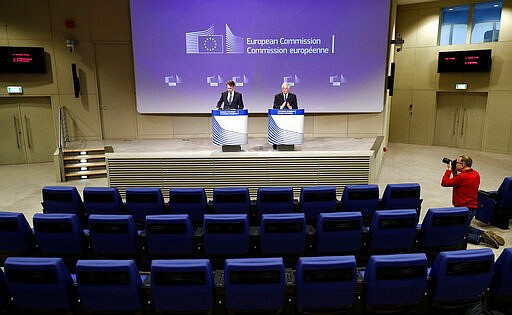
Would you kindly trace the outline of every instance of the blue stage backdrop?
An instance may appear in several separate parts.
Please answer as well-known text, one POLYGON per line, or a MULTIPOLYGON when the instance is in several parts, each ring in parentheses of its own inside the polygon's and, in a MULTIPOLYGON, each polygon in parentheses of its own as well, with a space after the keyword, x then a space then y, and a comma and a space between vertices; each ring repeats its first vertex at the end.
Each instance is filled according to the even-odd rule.
POLYGON ((242 1, 194 0, 130 0, 131 10, 137 105, 139 113, 208 113, 214 108, 227 81, 233 79, 236 83, 236 90, 243 94, 244 103, 251 113, 266 113, 268 108, 272 107, 274 95, 280 92, 282 82, 288 82, 291 86, 290 92, 297 94, 299 108, 305 108, 307 112, 381 112, 384 104, 390 0, 315 0, 293 1, 247 0, 242 1))

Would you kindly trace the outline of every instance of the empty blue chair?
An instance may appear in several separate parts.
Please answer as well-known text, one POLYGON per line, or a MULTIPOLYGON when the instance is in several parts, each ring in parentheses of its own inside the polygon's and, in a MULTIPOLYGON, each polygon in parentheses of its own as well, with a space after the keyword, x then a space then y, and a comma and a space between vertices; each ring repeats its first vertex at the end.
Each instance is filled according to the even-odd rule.
POLYGON ((300 312, 320 312, 325 314, 330 311, 336 312, 347 309, 353 305, 356 294, 357 275, 356 270, 356 261, 355 256, 323 256, 318 257, 303 257, 299 258, 296 269, 295 280, 296 306, 300 312))
POLYGON ((229 259, 225 260, 224 277, 225 294, 227 310, 236 312, 239 311, 248 311, 266 313, 278 312, 283 309, 284 305, 286 284, 285 279, 285 270, 282 258, 246 258, 244 259, 229 259))
POLYGON ((85 212, 83 203, 80 195, 76 187, 70 186, 45 186, 42 190, 42 195, 43 199, 42 204, 44 213, 67 213, 76 214, 82 220, 85 216, 85 212))
POLYGON ((8 287, 13 297, 13 301, 17 310, 21 312, 27 312, 44 311, 48 313, 67 312, 71 312, 76 306, 77 301, 72 278, 61 258, 15 257, 8 257, 5 262, 5 270, 8 287))
POLYGON ((40 250, 43 255, 64 257, 69 256, 75 256, 76 258, 86 252, 86 244, 84 232, 76 215, 74 214, 44 214, 36 213, 33 218, 34 234, 40 250))
POLYGON ((124 204, 120 194, 117 188, 113 187, 85 187, 83 190, 83 200, 85 209, 88 214, 124 214, 124 204))
POLYGON ((213 213, 218 214, 245 214, 249 215, 250 209, 250 196, 248 188, 236 187, 238 188, 213 188, 213 213))
POLYGON ((208 214, 204 216, 203 232, 204 238, 204 247, 206 255, 228 255, 232 256, 237 255, 247 255, 249 252, 249 244, 250 232, 248 220, 248 216, 245 214, 208 214))
POLYGON ((136 222, 139 224, 145 221, 146 215, 153 215, 164 214, 165 208, 165 204, 163 196, 160 188, 126 188, 126 207, 128 214, 131 214, 136 222))
POLYGON ((137 230, 136 225, 131 215, 91 215, 89 218, 89 229, 91 246, 95 255, 103 257, 128 257, 132 258, 136 256, 138 248, 138 237, 139 233, 137 230))
POLYGON ((495 262, 493 268, 493 274, 490 286, 489 287, 489 297, 490 303, 489 309, 496 309, 506 314, 510 314, 512 311, 512 248, 505 248, 495 262))
POLYGON ((298 213, 292 214, 289 213, 285 214, 263 214, 262 216, 260 228, 260 250, 263 255, 300 255, 304 253, 306 240, 306 228, 305 215, 302 213, 298 213))
POLYGON ((192 223, 197 224, 201 224, 203 220, 204 215, 207 209, 207 201, 206 194, 204 188, 171 188, 169 191, 169 206, 171 214, 188 214, 192 223))
POLYGON ((363 222, 365 226, 369 225, 373 216, 379 205, 379 189, 378 185, 374 184, 370 184, 366 185, 349 185, 344 188, 341 200, 342 211, 348 212, 361 211, 363 218, 363 222))
POLYGON ((466 242, 466 238, 468 226, 468 220, 469 210, 465 207, 450 207, 448 208, 433 208, 429 209, 424 218, 421 225, 421 233, 420 246, 423 250, 440 252, 449 250, 464 249, 466 242))
POLYGON ((428 293, 430 297, 432 309, 431 313, 436 312, 436 309, 459 309, 465 311, 476 302, 480 300, 480 295, 484 293, 489 286, 491 279, 494 260, 494 255, 491 249, 487 248, 482 249, 468 250, 447 251, 439 253, 434 262, 431 269, 430 276, 432 284, 428 293))
POLYGON ((422 201, 420 198, 420 185, 417 183, 402 183, 400 184, 387 184, 382 197, 381 204, 381 208, 385 210, 394 209, 416 209, 419 213, 422 201))
POLYGON ((375 212, 370 228, 370 250, 377 252, 382 252, 386 251, 391 252, 411 250, 415 243, 417 231, 418 215, 415 209, 406 209, 402 210, 379 210, 375 212))
POLYGON ((320 255, 337 253, 339 254, 356 253, 360 250, 363 230, 363 221, 361 212, 340 212, 336 213, 321 213, 316 226, 316 233, 315 242, 316 253, 320 255))
POLYGON ((6 257, 7 256, 23 256, 32 254, 34 250, 34 240, 33 233, 23 213, 9 212, 0 212, 0 256, 6 257))
POLYGON ((312 187, 302 187, 301 190, 299 203, 300 205, 300 211, 306 215, 306 220, 309 222, 316 222, 320 213, 325 213, 336 212, 337 207, 336 190, 336 186, 316 186, 312 187))
POLYGON ((487 224, 491 224, 502 229, 509 229, 509 221, 512 216, 512 177, 506 177, 500 186, 497 191, 487 191, 479 190, 478 195, 478 206, 475 217, 478 220, 487 224))
POLYGON ((77 286, 79 297, 85 309, 89 312, 133 312, 140 311, 143 306, 142 289, 142 284, 146 279, 148 275, 139 275, 138 269, 133 260, 79 260, 76 266, 77 286))
POLYGON ((146 217, 145 229, 147 246, 151 258, 182 257, 191 255, 193 251, 193 228, 189 217, 186 213, 179 215, 151 215, 146 217))
POLYGON ((157 311, 172 312, 207 312, 212 311, 214 304, 214 278, 212 268, 209 259, 178 259, 176 260, 153 260, 151 266, 151 292, 153 305, 157 311))
POLYGON ((289 213, 294 212, 294 202, 293 191, 292 187, 269 187, 265 188, 259 188, 257 194, 257 212, 260 218, 262 214, 273 213, 289 213))
POLYGON ((410 254, 376 255, 371 256, 364 272, 366 308, 370 311, 393 311, 404 313, 415 311, 422 300, 424 295, 427 283, 427 256, 423 253, 414 253, 410 254))

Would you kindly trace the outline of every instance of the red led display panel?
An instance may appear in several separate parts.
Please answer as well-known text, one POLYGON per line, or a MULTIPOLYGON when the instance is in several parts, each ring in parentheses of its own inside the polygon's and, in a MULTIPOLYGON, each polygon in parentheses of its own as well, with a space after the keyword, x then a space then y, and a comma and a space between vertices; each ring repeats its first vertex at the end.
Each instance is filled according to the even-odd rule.
POLYGON ((38 47, 22 47, 0 46, 0 72, 5 73, 46 73, 46 63, 44 51, 44 48, 38 47))
POLYGON ((447 72, 486 72, 490 71, 491 63, 491 49, 485 50, 456 51, 443 52, 439 52, 438 65, 438 73, 447 72))

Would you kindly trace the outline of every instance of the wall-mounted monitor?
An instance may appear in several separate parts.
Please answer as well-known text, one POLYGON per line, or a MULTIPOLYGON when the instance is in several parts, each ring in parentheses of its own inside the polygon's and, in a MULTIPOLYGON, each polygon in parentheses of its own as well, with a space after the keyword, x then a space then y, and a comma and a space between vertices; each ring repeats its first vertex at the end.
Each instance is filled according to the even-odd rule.
POLYGON ((40 47, 22 47, 0 46, 0 73, 46 73, 46 63, 44 51, 44 48, 40 47))
POLYGON ((490 71, 491 65, 491 49, 487 49, 483 50, 455 51, 439 52, 438 63, 438 73, 449 72, 486 72, 490 71))

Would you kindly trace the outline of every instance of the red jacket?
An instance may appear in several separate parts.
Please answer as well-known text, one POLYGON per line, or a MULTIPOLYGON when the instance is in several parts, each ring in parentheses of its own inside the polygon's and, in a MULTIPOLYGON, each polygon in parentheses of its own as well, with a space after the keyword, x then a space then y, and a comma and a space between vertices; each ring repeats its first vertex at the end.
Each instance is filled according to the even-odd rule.
POLYGON ((478 208, 478 190, 480 182, 480 174, 475 170, 471 169, 459 173, 451 178, 450 177, 451 171, 447 169, 442 179, 441 186, 446 187, 453 187, 452 202, 455 207, 463 206, 474 209, 478 208))

